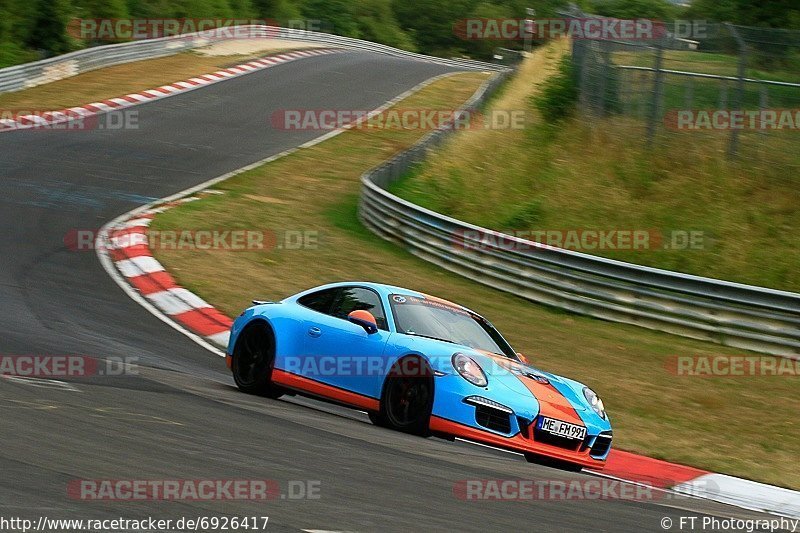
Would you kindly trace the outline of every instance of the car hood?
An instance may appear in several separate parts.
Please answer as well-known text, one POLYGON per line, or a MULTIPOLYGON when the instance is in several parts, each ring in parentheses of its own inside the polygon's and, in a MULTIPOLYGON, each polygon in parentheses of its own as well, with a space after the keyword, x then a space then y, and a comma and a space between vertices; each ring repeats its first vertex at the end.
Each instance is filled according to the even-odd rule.
POLYGON ((576 381, 541 370, 529 364, 519 362, 494 354, 471 350, 463 352, 473 358, 480 364, 496 391, 501 386, 517 397, 523 398, 534 407, 536 415, 540 414, 552 418, 585 425, 593 432, 605 431, 611 428, 609 419, 600 417, 590 406, 583 395, 584 385, 576 381))
POLYGON ((553 410, 568 413, 575 411, 589 411, 593 412, 584 399, 582 391, 583 385, 573 381, 537 368, 529 364, 518 362, 501 356, 479 352, 469 354, 480 364, 492 382, 501 384, 512 392, 525 396, 533 395, 539 402, 549 404, 553 410))
POLYGON ((532 365, 516 361, 503 356, 461 345, 430 339, 405 337, 404 344, 408 347, 412 346, 428 356, 435 370, 448 374, 455 373, 451 361, 452 355, 458 352, 472 357, 481 367, 487 375, 491 389, 501 396, 490 395, 491 399, 502 402, 505 395, 511 394, 520 399, 518 405, 526 405, 525 411, 530 411, 532 416, 539 414, 573 422, 581 422, 599 431, 610 429, 610 420, 602 418, 590 407, 583 394, 584 385, 576 381, 539 369, 532 365))

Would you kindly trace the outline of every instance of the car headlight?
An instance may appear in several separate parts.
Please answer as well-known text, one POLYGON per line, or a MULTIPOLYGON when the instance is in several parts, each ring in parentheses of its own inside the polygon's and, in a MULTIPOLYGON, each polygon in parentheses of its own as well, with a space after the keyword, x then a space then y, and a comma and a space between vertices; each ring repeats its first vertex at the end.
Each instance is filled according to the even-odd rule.
POLYGON ((479 387, 485 387, 488 383, 487 377, 477 362, 471 358, 461 353, 457 353, 452 356, 452 362, 453 366, 460 376, 469 382, 479 387))
POLYGON ((606 414, 603 402, 593 390, 584 386, 583 393, 587 401, 596 414, 602 418, 606 420, 606 414))

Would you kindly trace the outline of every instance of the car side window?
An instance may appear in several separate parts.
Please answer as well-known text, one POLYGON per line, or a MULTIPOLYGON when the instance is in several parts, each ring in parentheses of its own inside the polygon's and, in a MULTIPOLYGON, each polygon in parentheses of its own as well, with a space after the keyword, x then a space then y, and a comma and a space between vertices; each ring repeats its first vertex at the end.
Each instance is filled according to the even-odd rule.
POLYGON ((346 320, 350 312, 357 310, 365 310, 371 312, 375 318, 378 328, 382 330, 388 331, 388 325, 382 304, 379 295, 375 292, 369 289, 358 287, 345 287, 340 290, 339 296, 334 305, 332 315, 346 320))
POLYGON ((299 304, 321 313, 331 315, 332 306, 339 290, 338 288, 329 288, 308 294, 298 299, 299 304))

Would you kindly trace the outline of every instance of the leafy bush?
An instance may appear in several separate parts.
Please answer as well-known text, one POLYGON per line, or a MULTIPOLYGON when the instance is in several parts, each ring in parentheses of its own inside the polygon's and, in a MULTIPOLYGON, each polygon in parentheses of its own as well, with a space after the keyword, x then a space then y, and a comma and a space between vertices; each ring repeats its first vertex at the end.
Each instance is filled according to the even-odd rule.
POLYGON ((559 63, 557 75, 549 76, 543 84, 542 89, 533 99, 533 103, 547 122, 557 122, 570 116, 574 110, 578 97, 578 87, 576 81, 576 71, 570 57, 566 56, 559 63))

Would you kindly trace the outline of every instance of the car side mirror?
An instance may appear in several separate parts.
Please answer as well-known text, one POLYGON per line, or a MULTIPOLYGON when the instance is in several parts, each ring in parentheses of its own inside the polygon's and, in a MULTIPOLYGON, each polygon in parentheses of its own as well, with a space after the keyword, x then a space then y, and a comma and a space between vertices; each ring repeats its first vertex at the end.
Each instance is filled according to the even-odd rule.
POLYGON ((523 353, 519 352, 516 353, 516 354, 522 363, 526 364, 530 364, 527 358, 523 353))
POLYGON ((348 314, 348 320, 353 323, 363 327, 368 334, 373 334, 378 332, 377 322, 374 316, 369 311, 363 310, 355 310, 348 314))

